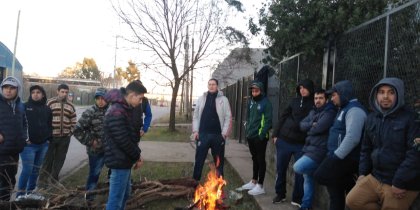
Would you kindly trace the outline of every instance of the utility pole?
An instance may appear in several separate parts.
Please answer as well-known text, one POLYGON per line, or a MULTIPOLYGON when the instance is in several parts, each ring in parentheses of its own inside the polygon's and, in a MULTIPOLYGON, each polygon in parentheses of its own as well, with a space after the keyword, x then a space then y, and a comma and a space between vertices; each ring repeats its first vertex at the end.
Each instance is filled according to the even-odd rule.
POLYGON ((182 93, 185 93, 185 104, 186 110, 185 108, 186 117, 187 121, 189 119, 191 103, 190 105, 189 101, 190 103, 189 96, 189 85, 190 87, 189 78, 188 68, 189 64, 189 30, 188 32, 189 27, 187 25, 186 34, 186 38, 184 43, 185 57, 184 68, 184 72, 187 71, 187 73, 184 78, 186 79, 184 79, 186 86, 185 91, 182 93))
MULTIPOLYGON (((193 93, 193 69, 194 71, 193 65, 191 65, 192 67, 190 71, 191 72, 190 87, 191 85, 190 92, 190 106, 188 107, 189 113, 192 113, 192 107, 193 101, 192 103, 193 93)), ((194 36, 192 39, 192 47, 191 60, 193 63, 194 59, 194 36)))
POLYGON ((13 58, 12 65, 11 76, 14 76, 15 74, 15 68, 16 56, 16 52, 18 36, 19 27, 20 17, 20 9, 18 13, 17 23, 15 39, 14 47, 13 58))

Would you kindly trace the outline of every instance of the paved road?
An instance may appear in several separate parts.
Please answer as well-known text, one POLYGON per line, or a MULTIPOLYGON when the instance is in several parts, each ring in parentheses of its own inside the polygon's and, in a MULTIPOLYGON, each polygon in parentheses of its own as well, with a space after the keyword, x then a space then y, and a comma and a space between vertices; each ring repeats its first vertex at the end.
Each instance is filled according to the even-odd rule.
MULTIPOLYGON (((81 144, 78 140, 72 137, 66 159, 62 169, 59 176, 61 180, 63 178, 70 175, 79 168, 83 166, 87 163, 87 157, 85 146, 81 144)), ((153 119, 157 119, 169 113, 169 107, 164 107, 152 106, 153 119)), ((82 115, 83 111, 88 107, 76 107, 76 111, 78 118, 82 115)), ((21 164, 19 164, 18 172, 16 177, 17 181, 21 171, 21 164)))

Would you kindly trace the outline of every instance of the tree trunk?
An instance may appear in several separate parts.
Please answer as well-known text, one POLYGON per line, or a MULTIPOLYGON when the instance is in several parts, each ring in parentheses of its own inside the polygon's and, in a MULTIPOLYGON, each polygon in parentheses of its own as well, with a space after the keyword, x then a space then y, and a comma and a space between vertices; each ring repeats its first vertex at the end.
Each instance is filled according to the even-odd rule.
POLYGON ((169 131, 175 131, 175 121, 176 103, 177 95, 179 88, 181 80, 179 79, 175 79, 175 83, 172 91, 172 95, 170 111, 169 127, 169 131))

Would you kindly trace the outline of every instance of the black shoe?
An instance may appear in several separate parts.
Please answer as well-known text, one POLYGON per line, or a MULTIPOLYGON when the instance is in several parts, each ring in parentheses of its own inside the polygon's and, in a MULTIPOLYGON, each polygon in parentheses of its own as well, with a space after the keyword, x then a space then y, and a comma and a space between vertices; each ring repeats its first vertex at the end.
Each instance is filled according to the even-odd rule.
POLYGON ((286 201, 286 200, 285 196, 281 196, 277 194, 273 199, 273 203, 281 203, 286 201))
POLYGON ((312 210, 312 208, 301 208, 303 207, 299 208, 299 210, 312 210))

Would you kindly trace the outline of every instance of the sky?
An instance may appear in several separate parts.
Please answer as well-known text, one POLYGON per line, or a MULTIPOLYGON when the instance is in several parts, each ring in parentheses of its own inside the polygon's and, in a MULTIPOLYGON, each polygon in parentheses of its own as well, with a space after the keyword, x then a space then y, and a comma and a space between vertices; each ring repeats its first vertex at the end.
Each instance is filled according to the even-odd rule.
MULTIPOLYGON (((134 52, 124 47, 122 41, 118 41, 118 47, 116 51, 116 36, 122 33, 123 27, 111 6, 108 0, 0 0, 0 40, 13 52, 15 40, 18 14, 20 9, 20 16, 16 56, 23 67, 24 73, 28 74, 35 73, 41 76, 48 76, 53 77, 67 67, 72 67, 78 62, 82 62, 85 57, 95 59, 99 69, 107 75, 113 72, 114 66, 126 67, 128 59, 138 62, 145 52, 134 52)), ((240 28, 246 29, 247 20, 245 16, 256 13, 263 0, 243 1, 246 10, 245 14, 234 15, 231 19, 240 28)), ((196 79, 194 87, 194 95, 199 95, 206 90, 206 82, 210 77, 211 69, 195 74, 196 79)), ((142 80, 151 91, 158 92, 165 92, 169 95, 170 91, 147 82, 149 77, 154 77, 152 72, 144 72, 140 68, 142 80)), ((255 39, 251 42, 257 48, 259 40, 255 39)))

